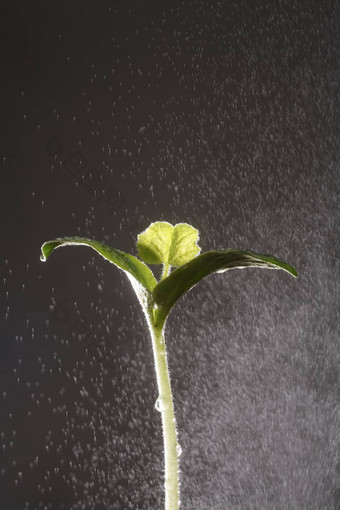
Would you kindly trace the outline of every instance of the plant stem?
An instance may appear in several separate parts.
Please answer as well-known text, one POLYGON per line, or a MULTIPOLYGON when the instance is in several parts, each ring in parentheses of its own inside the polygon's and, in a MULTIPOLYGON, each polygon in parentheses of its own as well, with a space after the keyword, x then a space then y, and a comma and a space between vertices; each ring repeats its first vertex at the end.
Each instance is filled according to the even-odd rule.
POLYGON ((170 382, 170 378, 167 361, 167 355, 164 337, 164 326, 155 326, 151 316, 149 324, 152 341, 159 396, 157 402, 157 409, 161 412, 163 432, 163 437, 165 464, 165 510, 178 510, 180 502, 179 499, 179 464, 178 460, 179 452, 179 445, 177 439, 177 434, 175 416, 170 382))
POLYGON ((163 280, 168 276, 170 268, 170 264, 168 263, 164 264, 163 265, 163 269, 162 274, 160 280, 161 281, 163 280))

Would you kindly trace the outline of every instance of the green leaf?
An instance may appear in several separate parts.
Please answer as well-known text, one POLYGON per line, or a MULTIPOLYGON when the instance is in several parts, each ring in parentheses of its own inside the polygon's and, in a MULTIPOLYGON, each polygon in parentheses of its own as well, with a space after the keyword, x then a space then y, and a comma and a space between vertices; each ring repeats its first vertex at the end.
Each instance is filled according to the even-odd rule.
POLYGON ((201 250, 197 244, 198 238, 198 230, 185 223, 180 223, 174 226, 167 222, 154 222, 144 232, 138 235, 137 247, 139 256, 145 262, 151 264, 164 264, 179 267, 193 259, 201 250))
POLYGON ((134 277, 141 285, 151 292, 154 288, 157 282, 151 270, 141 261, 135 257, 122 251, 115 249, 95 240, 79 237, 65 237, 45 242, 42 246, 40 259, 45 262, 55 248, 72 245, 84 245, 92 248, 106 259, 134 277))
POLYGON ((297 271, 289 265, 271 255, 260 254, 249 251, 230 249, 223 251, 209 251, 200 255, 189 262, 173 271, 169 276, 155 286, 153 293, 153 297, 156 303, 161 309, 159 312, 159 320, 165 320, 170 310, 174 305, 178 299, 204 278, 209 275, 216 272, 224 272, 228 270, 236 268, 257 267, 271 269, 281 269, 286 271, 297 278, 297 271))

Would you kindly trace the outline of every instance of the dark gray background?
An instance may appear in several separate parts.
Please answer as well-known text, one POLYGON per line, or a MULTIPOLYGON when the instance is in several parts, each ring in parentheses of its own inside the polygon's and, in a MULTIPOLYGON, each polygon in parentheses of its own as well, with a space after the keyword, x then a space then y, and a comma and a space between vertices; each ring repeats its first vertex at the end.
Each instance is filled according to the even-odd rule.
POLYGON ((298 280, 281 271, 237 270, 205 279, 175 306, 167 325, 168 352, 181 448, 181 496, 183 509, 333 510, 340 509, 339 242, 339 1, 189 1, 13 2, 2 0, 0 8, 1 106, 0 164, 1 168, 1 339, 0 346, 1 406, 0 509, 138 509, 163 508, 163 466, 160 416, 154 408, 157 393, 150 342, 143 315, 125 276, 87 248, 69 248, 56 252, 46 264, 39 261, 41 243, 54 237, 78 234, 104 241, 135 254, 135 237, 153 221, 187 222, 199 229, 201 250, 233 247, 274 254, 298 268, 298 280))

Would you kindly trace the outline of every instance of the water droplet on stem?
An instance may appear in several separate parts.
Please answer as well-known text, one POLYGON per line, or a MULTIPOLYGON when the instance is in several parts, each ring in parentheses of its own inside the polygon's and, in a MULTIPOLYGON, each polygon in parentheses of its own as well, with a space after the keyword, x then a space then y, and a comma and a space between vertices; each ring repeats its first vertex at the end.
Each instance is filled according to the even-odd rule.
POLYGON ((162 412, 166 410, 167 406, 166 401, 160 397, 158 397, 155 404, 155 407, 157 411, 162 412))

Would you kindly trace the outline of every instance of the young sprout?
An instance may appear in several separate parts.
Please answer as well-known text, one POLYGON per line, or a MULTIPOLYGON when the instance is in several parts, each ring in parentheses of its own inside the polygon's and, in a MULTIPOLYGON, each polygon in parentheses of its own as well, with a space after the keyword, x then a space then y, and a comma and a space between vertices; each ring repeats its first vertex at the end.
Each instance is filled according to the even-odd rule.
POLYGON ((164 336, 166 321, 172 308, 180 297, 186 293, 205 277, 216 272, 221 273, 236 268, 254 267, 283 270, 297 278, 297 272, 293 267, 271 255, 233 249, 209 251, 201 254, 197 243, 199 236, 198 231, 190 225, 182 222, 174 226, 167 222, 154 222, 145 231, 138 235, 137 246, 139 258, 96 241, 80 237, 67 237, 45 242, 41 248, 41 260, 45 262, 55 248, 71 245, 83 245, 91 247, 106 259, 124 271, 132 284, 145 315, 151 336, 158 389, 157 410, 161 412, 163 433, 165 469, 165 510, 178 510, 180 503, 179 478, 179 460, 180 449, 178 441, 173 401, 167 359, 166 345, 164 336), (146 264, 163 264, 163 270, 159 283, 153 273, 146 264))

